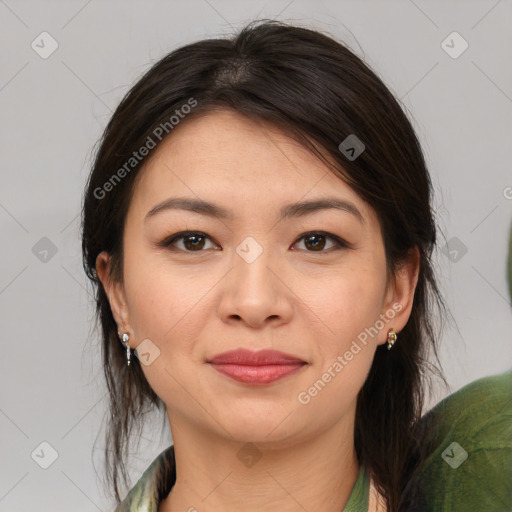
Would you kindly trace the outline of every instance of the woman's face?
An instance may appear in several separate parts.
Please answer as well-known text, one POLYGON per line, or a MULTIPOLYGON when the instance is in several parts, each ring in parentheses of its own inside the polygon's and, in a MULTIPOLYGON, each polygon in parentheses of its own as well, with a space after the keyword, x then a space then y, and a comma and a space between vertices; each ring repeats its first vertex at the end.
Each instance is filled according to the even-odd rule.
POLYGON ((400 331, 409 317, 417 274, 417 263, 403 268, 394 283, 386 283, 386 262, 379 224, 374 211, 306 149, 269 125, 258 124, 232 112, 215 112, 182 124, 162 143, 137 179, 124 230, 124 284, 106 281, 107 253, 100 254, 97 265, 119 327, 130 333, 130 348, 137 347, 143 370, 154 391, 165 402, 172 428, 173 418, 230 440, 258 442, 291 442, 315 436, 354 415, 357 395, 367 377, 377 345, 385 343, 389 328, 400 331), (290 354, 303 362, 291 373, 268 383, 245 383, 226 375, 209 362, 215 355, 240 348, 256 351, 268 348, 290 354), (154 208, 175 197, 199 204, 195 211, 178 207, 154 208), (340 201, 352 206, 325 207, 291 206, 316 201, 340 201), (196 232, 191 235, 171 240, 172 235, 184 231, 196 232))

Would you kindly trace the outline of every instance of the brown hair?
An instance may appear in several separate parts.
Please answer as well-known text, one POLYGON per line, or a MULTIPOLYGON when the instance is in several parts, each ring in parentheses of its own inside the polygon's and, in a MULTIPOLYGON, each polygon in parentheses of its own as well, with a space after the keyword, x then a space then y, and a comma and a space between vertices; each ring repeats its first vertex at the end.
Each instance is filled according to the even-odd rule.
POLYGON ((218 108, 232 109, 254 119, 269 121, 303 144, 326 163, 336 175, 347 182, 376 212, 380 220, 389 277, 393 276, 411 248, 418 247, 420 256, 420 269, 411 315, 392 350, 379 345, 367 379, 358 395, 355 428, 355 447, 359 463, 366 465, 379 491, 384 495, 389 511, 409 510, 418 489, 411 482, 427 453, 427 433, 418 426, 432 374, 437 374, 446 383, 438 357, 439 338, 448 312, 435 279, 431 256, 436 244, 436 228, 432 205, 432 185, 419 142, 412 126, 398 102, 375 73, 346 46, 317 31, 273 21, 260 20, 249 24, 231 39, 207 39, 178 48, 154 64, 123 98, 105 129, 85 191, 82 224, 83 267, 95 286, 97 318, 101 324, 104 371, 110 398, 105 467, 119 501, 118 469, 126 482, 125 460, 132 425, 140 421, 145 404, 164 411, 165 405, 149 386, 137 357, 127 367, 108 299, 96 273, 96 258, 101 251, 107 250, 112 257, 111 279, 123 281, 123 227, 136 176, 145 162, 130 161, 134 152, 152 140, 157 145, 164 139, 162 129, 172 134, 171 117, 182 113, 179 123, 218 108), (349 158, 339 150, 339 144, 353 133, 366 147, 356 159, 349 158), (197 103, 187 113, 181 108, 192 100, 197 103), (439 325, 434 322, 433 307, 438 309, 439 325), (429 362, 432 354, 440 367, 429 362))

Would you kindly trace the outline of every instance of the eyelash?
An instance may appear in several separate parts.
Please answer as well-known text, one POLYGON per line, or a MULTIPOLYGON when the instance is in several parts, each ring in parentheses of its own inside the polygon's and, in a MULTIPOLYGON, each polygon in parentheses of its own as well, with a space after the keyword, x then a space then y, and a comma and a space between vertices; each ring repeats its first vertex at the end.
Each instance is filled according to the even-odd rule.
MULTIPOLYGON (((166 248, 172 251, 177 251, 193 253, 194 252, 203 252, 207 249, 201 249, 196 251, 192 251, 184 249, 180 249, 172 246, 173 243, 189 236, 195 236, 206 237, 207 239, 212 240, 209 236, 202 232, 196 231, 183 231, 170 236, 158 243, 156 246, 166 248)), ((332 252, 332 250, 337 250, 345 248, 351 248, 350 244, 337 236, 327 232, 321 231, 311 231, 303 234, 298 238, 294 244, 307 237, 313 235, 322 236, 335 242, 338 247, 332 247, 326 250, 314 251, 310 251, 306 250, 306 252, 315 253, 321 253, 332 252)))

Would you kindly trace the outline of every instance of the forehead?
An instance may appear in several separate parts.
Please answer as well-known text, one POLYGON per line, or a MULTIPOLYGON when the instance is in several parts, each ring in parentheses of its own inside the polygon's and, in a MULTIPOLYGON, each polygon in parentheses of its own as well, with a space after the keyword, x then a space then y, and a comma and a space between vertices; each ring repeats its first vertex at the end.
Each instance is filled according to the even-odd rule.
POLYGON ((374 212, 340 176, 336 176, 323 162, 308 149, 271 124, 254 120, 233 111, 218 111, 195 117, 175 127, 170 134, 156 149, 137 177, 133 199, 134 208, 147 210, 167 197, 179 195, 211 200, 233 209, 238 205, 243 208, 272 208, 273 205, 317 198, 323 195, 335 196, 353 202, 365 217, 374 220, 374 212))

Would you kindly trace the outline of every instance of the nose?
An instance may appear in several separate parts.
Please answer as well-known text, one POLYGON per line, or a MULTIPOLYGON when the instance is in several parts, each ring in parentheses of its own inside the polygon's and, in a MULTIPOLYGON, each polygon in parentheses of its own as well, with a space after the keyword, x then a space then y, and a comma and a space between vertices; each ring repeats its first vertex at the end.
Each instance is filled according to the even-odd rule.
POLYGON ((275 326, 289 322, 293 313, 293 293, 283 277, 283 273, 276 261, 271 259, 268 250, 264 250, 254 261, 248 262, 236 252, 233 256, 232 268, 223 281, 218 309, 222 320, 227 323, 243 322, 249 326, 256 329, 265 327, 268 323, 275 326))

